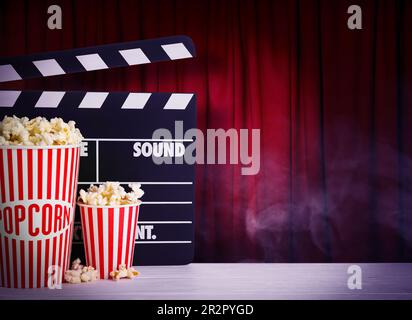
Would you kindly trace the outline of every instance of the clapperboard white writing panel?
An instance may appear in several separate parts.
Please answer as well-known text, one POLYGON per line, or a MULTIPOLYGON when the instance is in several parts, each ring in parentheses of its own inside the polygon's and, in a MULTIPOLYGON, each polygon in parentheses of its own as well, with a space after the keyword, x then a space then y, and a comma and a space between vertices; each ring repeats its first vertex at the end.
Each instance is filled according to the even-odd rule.
MULTIPOLYGON (((193 141, 175 136, 175 121, 181 121, 184 130, 196 127, 196 106, 195 95, 188 93, 146 93, 67 91, 24 91, 0 90, 0 116, 11 115, 31 117, 42 116, 49 118, 54 117, 61 117, 65 120, 75 120, 85 138, 85 144, 82 151, 79 179, 79 188, 87 188, 89 184, 107 181, 119 181, 126 186, 132 182, 140 182, 145 192, 140 212, 134 261, 135 265, 178 264, 185 264, 192 262, 194 247, 194 166, 187 164, 154 164, 152 157, 138 156, 134 154, 136 143, 144 144, 167 143, 171 146, 178 143, 188 146, 193 141), (172 134, 171 140, 152 140, 152 134, 157 128, 167 128, 172 134)), ((0 58, 0 82, 80 72, 172 60, 191 58, 195 56, 195 48, 190 38, 182 36, 123 43, 57 52, 52 52, 20 57, 0 58)), ((77 209, 72 256, 84 258, 80 218, 77 209)))

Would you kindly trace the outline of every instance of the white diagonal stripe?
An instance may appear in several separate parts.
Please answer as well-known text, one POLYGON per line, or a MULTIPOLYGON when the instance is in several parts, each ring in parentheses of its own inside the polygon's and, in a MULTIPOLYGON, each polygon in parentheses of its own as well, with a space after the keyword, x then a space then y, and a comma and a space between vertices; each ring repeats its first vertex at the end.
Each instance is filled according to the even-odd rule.
POLYGON ((130 93, 125 101, 122 106, 121 109, 143 109, 149 99, 151 95, 151 93, 130 93))
POLYGON ((108 67, 104 61, 101 58, 99 54, 89 54, 85 55, 81 55, 77 56, 76 57, 86 70, 89 71, 104 69, 107 69, 108 67))
POLYGON ((187 107, 193 96, 193 94, 172 94, 164 107, 165 110, 183 110, 187 107))
POLYGON ((58 63, 55 59, 45 59, 47 60, 43 60, 33 61, 33 63, 43 76, 49 76, 65 74, 65 72, 58 63))
POLYGON ((189 58, 193 57, 191 53, 186 48, 183 43, 173 43, 175 44, 171 44, 163 45, 161 46, 166 53, 170 58, 172 60, 182 59, 189 58))
POLYGON ((108 93, 106 92, 88 92, 83 99, 79 106, 79 108, 99 109, 102 106, 108 95, 108 93))
POLYGON ((119 52, 129 65, 133 65, 144 64, 150 63, 150 60, 148 58, 141 49, 138 48, 136 49, 119 50, 119 52))
POLYGON ((0 82, 12 81, 16 80, 20 80, 22 79, 15 69, 14 69, 12 65, 8 64, 6 65, 0 65, 0 82))
POLYGON ((57 108, 63 98, 65 94, 65 92, 51 91, 44 91, 37 102, 35 106, 35 108, 57 108))
POLYGON ((0 107, 13 107, 21 93, 21 91, 1 91, 0 89, 0 107))

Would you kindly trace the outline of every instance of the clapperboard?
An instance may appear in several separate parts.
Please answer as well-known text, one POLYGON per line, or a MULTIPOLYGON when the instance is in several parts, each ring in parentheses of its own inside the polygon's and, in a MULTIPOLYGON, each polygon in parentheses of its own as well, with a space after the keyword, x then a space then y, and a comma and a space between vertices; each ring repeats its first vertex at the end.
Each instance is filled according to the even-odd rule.
MULTIPOLYGON (((176 121, 182 123, 184 130, 196 128, 196 102, 194 94, 188 93, 91 92, 83 91, 30 91, 0 90, 0 116, 11 115, 30 117, 43 116, 48 118, 61 117, 66 121, 75 120, 85 139, 82 150, 79 180, 79 188, 87 188, 91 183, 95 184, 106 181, 118 181, 125 185, 132 182, 140 182, 145 193, 140 211, 134 260, 134 265, 186 264, 192 261, 194 249, 194 198, 195 176, 194 165, 184 164, 155 164, 151 156, 137 156, 139 147, 145 145, 146 154, 155 143, 167 143, 169 149, 178 144, 188 146, 193 140, 173 137, 169 139, 152 139, 153 133, 157 128, 166 128, 174 135, 176 121)), ((121 67, 195 57, 195 48, 191 39, 184 35, 164 38, 130 42, 55 52, 49 52, 25 56, 0 58, 0 82, 12 81, 121 67)), ((73 243, 72 258, 79 256, 84 260, 81 225, 77 208, 73 243)))

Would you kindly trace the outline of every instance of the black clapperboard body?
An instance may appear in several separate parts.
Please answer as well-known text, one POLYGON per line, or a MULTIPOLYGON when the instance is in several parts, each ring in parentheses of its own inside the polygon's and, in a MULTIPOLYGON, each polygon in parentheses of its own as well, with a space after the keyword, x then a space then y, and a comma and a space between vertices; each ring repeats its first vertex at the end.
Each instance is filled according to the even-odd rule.
MULTIPOLYGON (((134 260, 134 265, 186 264, 192 262, 194 250, 194 198, 195 176, 194 165, 182 164, 164 164, 159 165, 154 163, 152 157, 134 157, 134 146, 136 142, 153 144, 159 142, 182 143, 186 146, 194 141, 175 136, 175 121, 181 121, 185 130, 196 127, 196 99, 193 93, 148 93, 114 92, 62 91, 34 91, 0 90, 0 116, 11 115, 30 117, 41 116, 48 118, 61 117, 66 121, 74 120, 85 138, 81 157, 79 179, 79 188, 88 188, 89 184, 110 181, 118 181, 125 185, 134 182, 141 183, 145 193, 140 211, 134 260), (152 140, 153 132, 160 128, 166 128, 172 133, 172 139, 152 140)), ((0 82, 11 81, 120 67, 195 57, 195 49, 192 40, 184 35, 150 40, 138 41, 25 56, 0 58, 0 82)), ((79 211, 77 208, 73 241, 72 258, 79 257, 85 262, 79 211)))

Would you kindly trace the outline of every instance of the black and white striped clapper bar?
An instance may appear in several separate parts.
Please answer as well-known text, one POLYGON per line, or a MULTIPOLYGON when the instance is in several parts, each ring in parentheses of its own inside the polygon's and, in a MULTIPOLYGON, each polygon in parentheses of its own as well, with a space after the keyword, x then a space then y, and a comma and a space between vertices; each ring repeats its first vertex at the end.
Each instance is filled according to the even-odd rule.
MULTIPOLYGON (((194 186, 195 180, 194 166, 178 160, 182 160, 181 154, 172 156, 170 163, 156 164, 149 151, 163 143, 163 150, 168 149, 190 145, 194 141, 175 134, 176 122, 184 131, 196 127, 196 103, 194 94, 183 93, 98 92, 76 91, 38 91, 0 90, 0 116, 13 115, 30 117, 43 116, 48 118, 60 117, 67 121, 75 120, 82 133, 86 138, 82 149, 79 182, 79 188, 87 188, 89 184, 105 181, 118 181, 126 185, 132 182, 140 182, 145 192, 139 218, 134 261, 135 265, 184 264, 192 262, 194 247, 194 186), (173 136, 167 138, 153 139, 153 132, 160 128, 168 129, 173 136)), ((90 71, 196 57, 192 40, 184 35, 171 37, 99 46, 56 52, 49 52, 25 56, 0 58, 0 82, 4 82, 90 71)), ((72 257, 84 257, 79 212, 77 212, 73 244, 72 257)))

